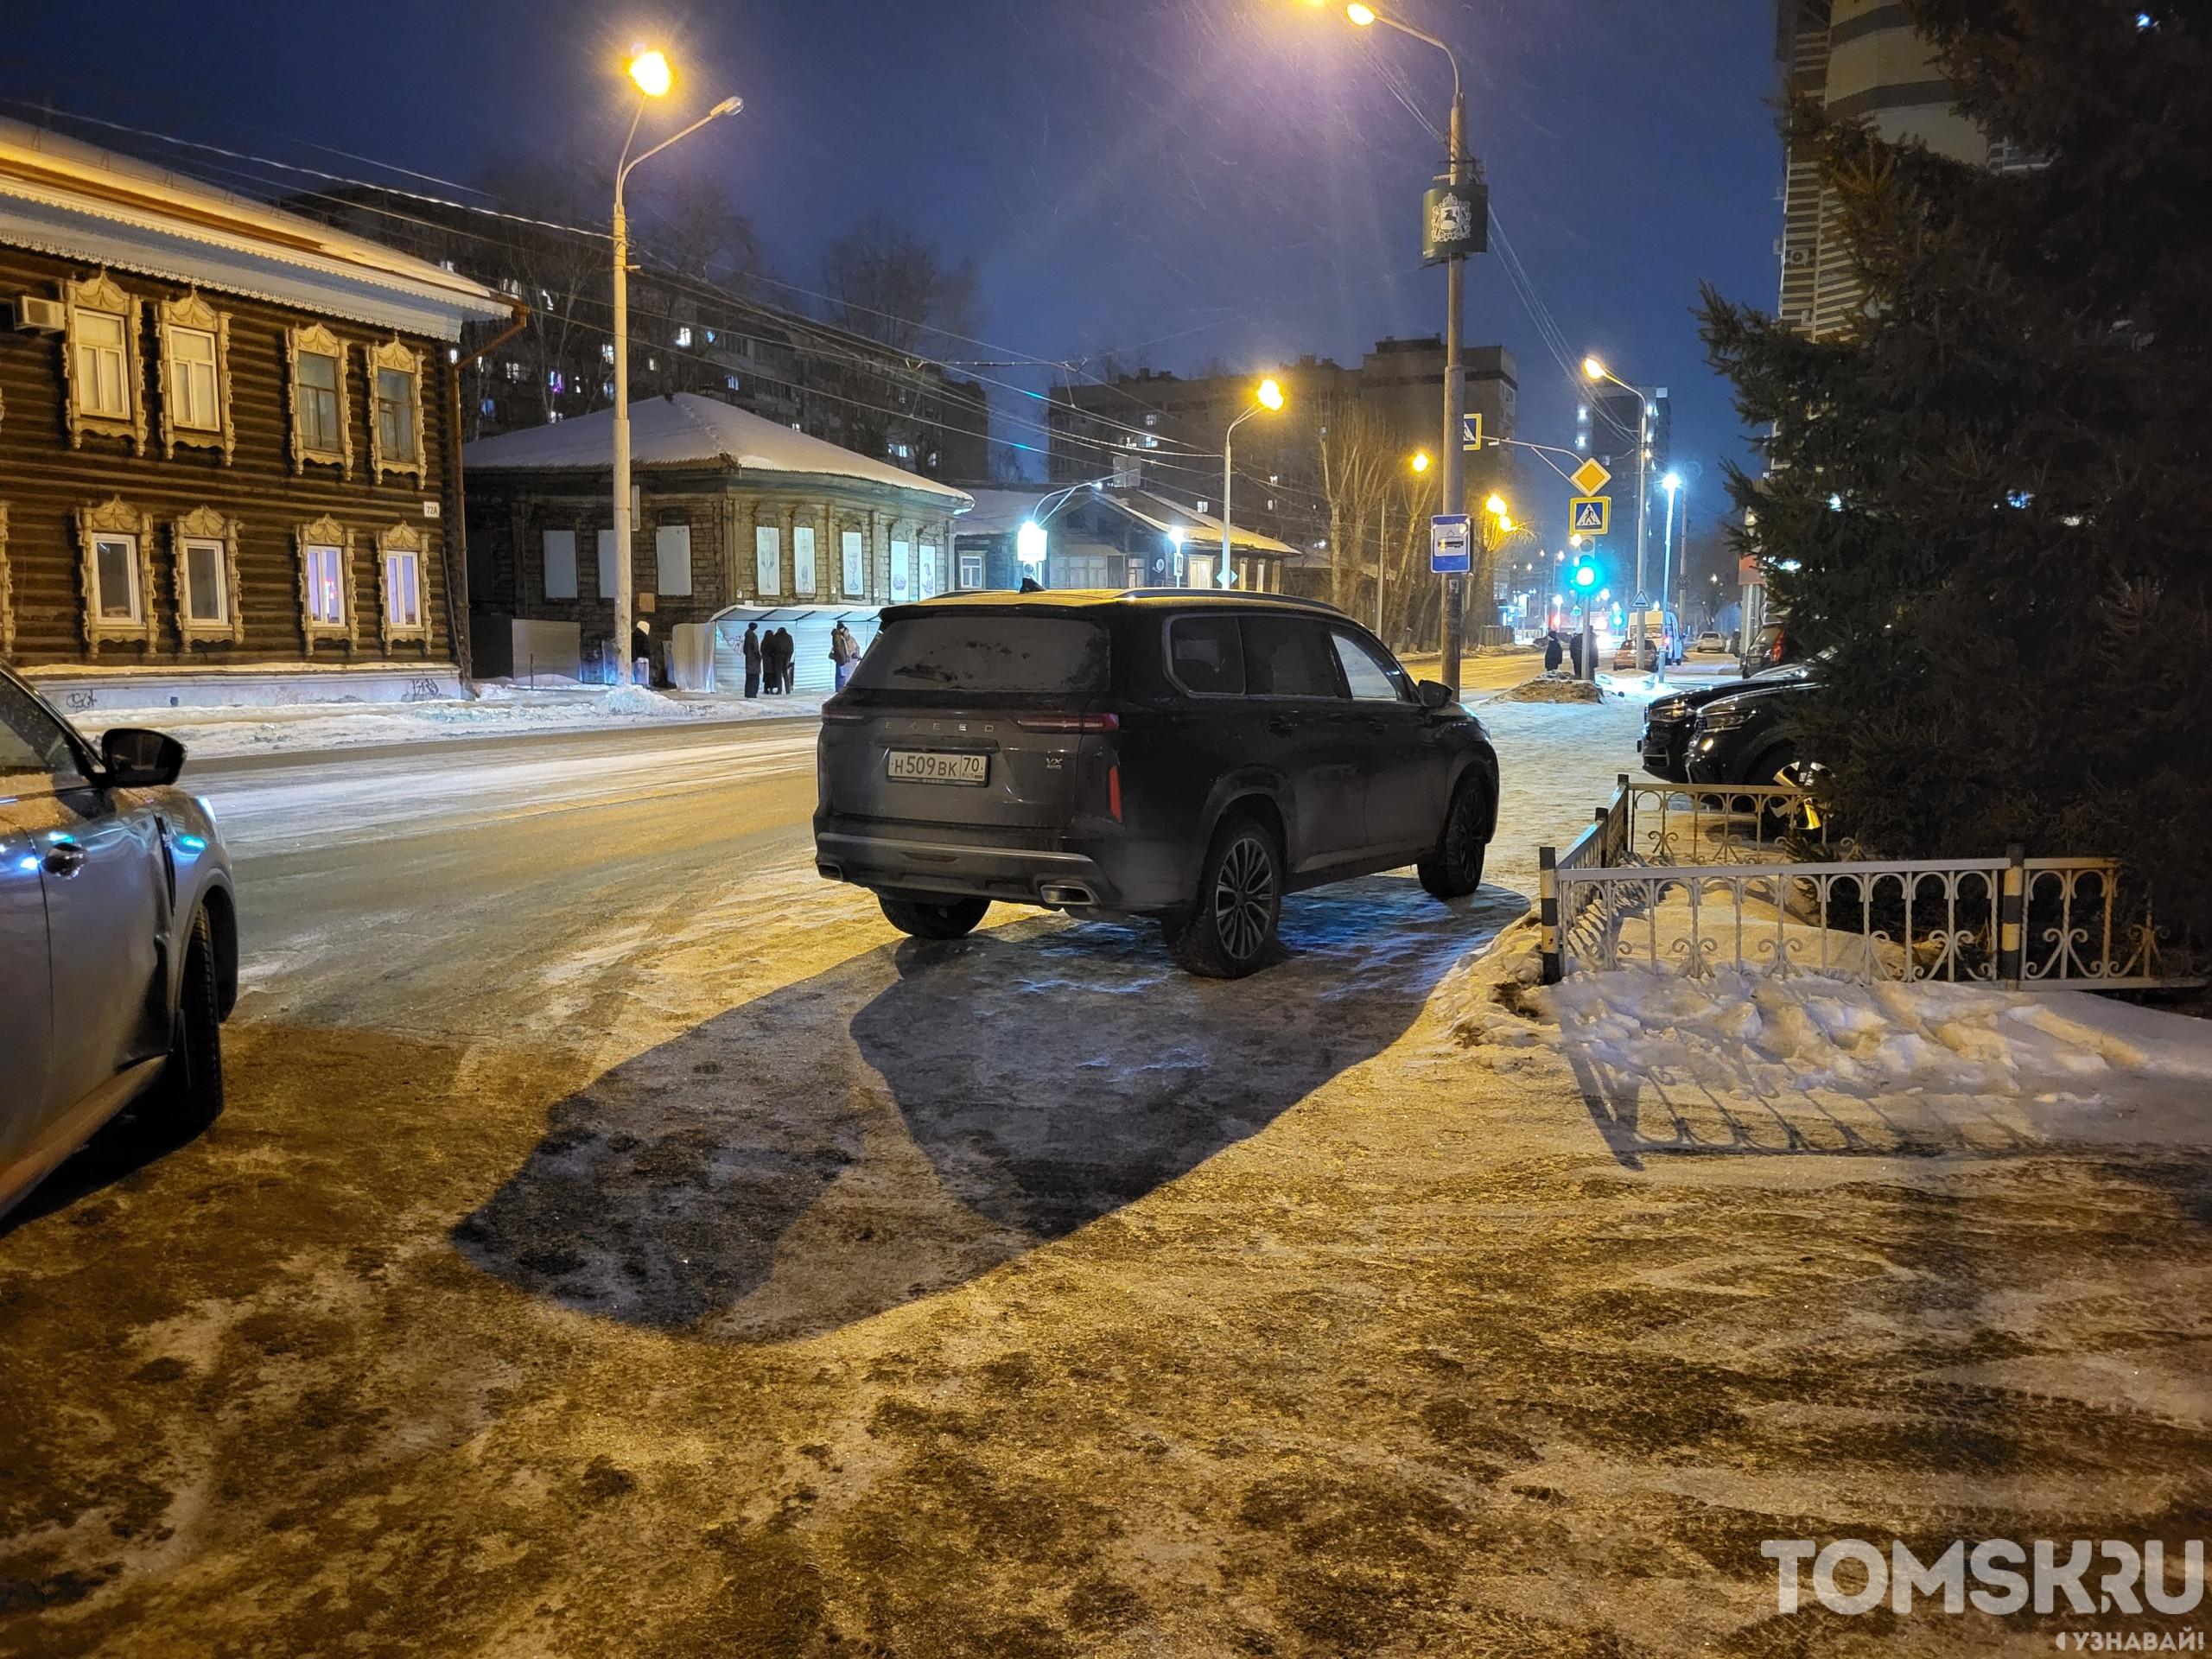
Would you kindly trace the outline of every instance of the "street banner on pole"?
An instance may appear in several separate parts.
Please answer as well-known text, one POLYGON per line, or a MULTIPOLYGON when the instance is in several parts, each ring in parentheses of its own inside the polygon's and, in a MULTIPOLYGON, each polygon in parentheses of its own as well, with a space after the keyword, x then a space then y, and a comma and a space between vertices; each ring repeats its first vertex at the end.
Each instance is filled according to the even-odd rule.
POLYGON ((1432 572, 1437 574, 1464 574, 1470 571, 1470 518, 1465 514, 1433 516, 1431 523, 1432 572))
POLYGON ((1426 265, 1486 252, 1490 194, 1486 184, 1477 182, 1441 184, 1424 194, 1422 262, 1426 265))
POLYGON ((1610 532, 1610 499, 1602 496, 1580 496, 1570 498, 1570 528, 1573 534, 1603 536, 1610 532))

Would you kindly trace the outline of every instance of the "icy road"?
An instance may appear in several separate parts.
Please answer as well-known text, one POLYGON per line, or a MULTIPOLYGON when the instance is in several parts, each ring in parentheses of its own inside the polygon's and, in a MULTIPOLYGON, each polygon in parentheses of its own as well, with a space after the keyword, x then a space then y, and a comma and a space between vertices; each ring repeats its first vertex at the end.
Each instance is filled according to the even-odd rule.
POLYGON ((237 853, 247 950, 223 1120, 175 1149, 125 1122, 103 1135, 0 1234, 0 1652, 49 1655, 1329 1655, 2049 1650, 2054 1630, 2183 1630, 2211 1620, 1969 1614, 1781 1612, 1768 1540, 1904 1537, 1931 1563, 1951 1538, 2167 1540, 2207 1536, 2209 1182, 2201 1151, 2026 1141, 1916 1156, 1857 1133, 1750 1135, 1694 1158, 1634 1151, 1547 1049, 1518 1047, 1510 992, 1468 1010, 1462 961, 1523 912, 1537 840, 1570 836, 1632 760, 1636 709, 1492 707, 1510 792, 1489 889, 1449 908, 1389 875, 1294 900, 1281 965, 1235 985, 1177 976, 1152 931, 1002 911, 959 945, 902 943, 863 895, 813 875, 811 723, 556 735, 221 762, 195 772, 237 853))

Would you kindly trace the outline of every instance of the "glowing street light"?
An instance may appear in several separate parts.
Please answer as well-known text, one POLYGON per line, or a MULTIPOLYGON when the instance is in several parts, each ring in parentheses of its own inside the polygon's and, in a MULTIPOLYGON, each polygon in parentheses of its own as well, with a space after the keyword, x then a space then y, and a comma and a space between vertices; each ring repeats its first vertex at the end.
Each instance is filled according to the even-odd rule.
POLYGON ((1352 23, 1362 28, 1370 27, 1377 22, 1377 15, 1368 6, 1362 3, 1352 3, 1346 6, 1346 16, 1352 23))
POLYGON ((1224 435, 1221 561, 1217 586, 1225 588, 1232 586, 1236 579, 1230 550, 1231 523, 1230 515, 1233 475, 1231 461, 1233 433, 1243 422, 1264 410, 1270 412, 1281 411, 1286 402, 1284 391, 1275 378, 1264 378, 1255 391, 1255 404, 1230 422, 1224 435))
POLYGON ((1414 474, 1424 474, 1431 464, 1430 456, 1424 451, 1417 451, 1411 459, 1409 464, 1414 474))
POLYGON ((640 51, 626 66, 629 76, 646 96, 656 98, 664 96, 672 86, 672 71, 664 54, 657 49, 640 51))
POLYGON ((629 254, 624 189, 629 174, 639 164, 718 118, 741 111, 743 101, 734 95, 717 103, 704 117, 632 160, 629 153, 647 102, 666 94, 672 85, 672 69, 662 51, 639 48, 626 66, 626 73, 641 95, 615 175, 613 211, 613 334, 614 382, 613 489, 614 566, 613 626, 621 684, 632 682, 632 537, 631 482, 631 437, 628 411, 628 362, 626 276, 629 254))

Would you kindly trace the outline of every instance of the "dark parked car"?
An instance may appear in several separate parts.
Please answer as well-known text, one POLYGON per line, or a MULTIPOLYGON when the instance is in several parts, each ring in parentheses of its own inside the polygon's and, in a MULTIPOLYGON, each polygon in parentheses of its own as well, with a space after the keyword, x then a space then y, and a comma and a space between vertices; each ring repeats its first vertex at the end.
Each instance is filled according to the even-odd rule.
POLYGON ((1696 710, 1686 760, 1687 780, 1697 784, 1754 785, 1802 784, 1806 763, 1787 727, 1793 704, 1815 683, 1808 674, 1787 671, 1753 680, 1707 701, 1696 710))
POLYGON ((1739 659, 1742 677, 1748 678, 1799 660, 1804 655, 1800 643, 1785 620, 1770 620, 1761 626, 1739 659))
MULTIPOLYGON (((1746 689, 1744 682, 1721 682, 1689 688, 1655 700, 1647 705, 1643 734, 1638 747, 1644 771, 1670 782, 1683 783, 1691 780, 1688 767, 1695 724, 1700 710, 1715 701, 1740 694, 1746 689)), ((1753 677, 1752 684, 1802 680, 1808 671, 1803 664, 1794 664, 1753 677)))
POLYGON ((0 669, 0 1211, 4 1211, 115 1113, 150 1089, 160 1109, 194 1122, 210 1119, 222 1106, 220 1026, 236 996, 237 948, 230 867, 210 812, 174 785, 185 759, 181 744, 155 731, 109 730, 97 753, 25 683, 0 669))
POLYGON ((1498 765, 1484 729, 1438 683, 1414 684, 1374 636, 1332 607, 1299 600, 1173 592, 966 596, 892 608, 848 689, 824 705, 815 843, 821 874, 874 889, 892 924, 918 938, 955 938, 976 927, 994 899, 1089 914, 1156 917, 1179 964, 1206 976, 1240 977, 1267 959, 1284 893, 1414 862, 1427 891, 1446 898, 1475 890, 1497 817, 1498 765))

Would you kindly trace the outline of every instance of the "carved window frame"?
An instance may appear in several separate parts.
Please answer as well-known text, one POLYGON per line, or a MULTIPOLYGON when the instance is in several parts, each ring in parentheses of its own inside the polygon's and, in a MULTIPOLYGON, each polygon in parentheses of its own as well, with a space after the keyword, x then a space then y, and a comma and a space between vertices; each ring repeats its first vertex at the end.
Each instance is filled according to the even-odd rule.
POLYGON ((196 643, 244 643, 245 632, 238 591, 238 524, 210 506, 202 505, 171 523, 172 577, 175 621, 179 634, 188 646, 196 643), (187 543, 216 542, 223 547, 224 620, 210 620, 190 616, 188 598, 189 577, 187 543))
POLYGON ((235 448, 235 431, 232 415, 231 376, 227 356, 229 317, 203 301, 194 290, 180 299, 161 301, 156 307, 159 357, 157 372, 161 397, 160 435, 164 459, 173 459, 178 445, 219 449, 225 465, 232 463, 235 448), (181 395, 173 379, 173 334, 179 328, 212 334, 214 340, 214 366, 217 424, 213 429, 183 427, 175 419, 181 395))
POLYGON ((423 423, 423 383, 427 358, 403 344, 396 334, 389 343, 364 349, 370 450, 369 474, 372 483, 379 482, 386 473, 410 474, 420 487, 427 481, 427 436, 423 423), (378 372, 388 369, 410 374, 411 415, 416 451, 412 457, 386 456, 382 447, 378 372))
POLYGON ((351 650, 355 642, 358 610, 353 533, 327 514, 295 527, 296 569, 300 620, 303 638, 309 651, 319 639, 340 640, 351 650), (335 546, 341 553, 344 619, 336 622, 317 620, 314 615, 308 549, 319 546, 335 546))
POLYGON ((143 641, 150 652, 157 643, 157 613, 152 550, 156 524, 151 516, 129 505, 118 495, 102 505, 81 505, 75 513, 79 553, 83 631, 89 653, 96 655, 100 642, 110 639, 143 641), (130 535, 135 540, 140 616, 135 619, 108 619, 99 615, 97 543, 102 535, 130 535))
POLYGON ((403 520, 378 533, 375 538, 380 639, 386 655, 397 641, 418 641, 427 645, 429 635, 429 608, 427 592, 428 550, 426 535, 403 520), (397 624, 391 620, 388 558, 393 553, 410 553, 415 559, 417 622, 413 625, 397 624))
POLYGON ((60 287, 66 321, 61 338, 64 364, 65 416, 72 448, 80 448, 86 434, 128 438, 138 457, 145 455, 148 438, 143 360, 143 302, 114 283, 103 269, 90 279, 62 281, 60 287), (80 310, 121 316, 124 323, 124 385, 127 410, 120 418, 86 410, 82 405, 83 388, 78 360, 78 315, 80 310))
POLYGON ((287 381, 290 404, 289 447, 293 473, 302 474, 308 463, 339 466, 342 478, 350 483, 353 461, 350 398, 350 352, 346 343, 320 323, 303 327, 288 327, 285 332, 288 365, 287 381), (340 448, 334 452, 307 449, 304 443, 304 424, 299 372, 302 355, 309 353, 335 358, 340 448))

